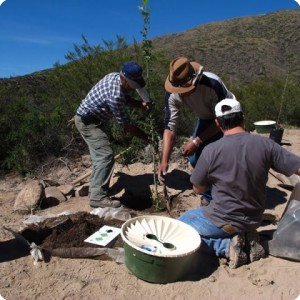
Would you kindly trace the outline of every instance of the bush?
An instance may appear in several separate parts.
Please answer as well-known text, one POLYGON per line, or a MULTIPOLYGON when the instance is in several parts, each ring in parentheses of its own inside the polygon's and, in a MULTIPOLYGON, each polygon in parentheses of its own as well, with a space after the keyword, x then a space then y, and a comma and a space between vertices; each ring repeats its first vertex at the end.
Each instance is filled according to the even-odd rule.
MULTIPOLYGON (((19 171, 23 173, 32 171, 36 166, 49 157, 58 156, 78 155, 87 150, 78 132, 67 127, 67 123, 74 115, 77 108, 92 86, 100 80, 103 76, 112 71, 118 71, 123 61, 136 60, 142 65, 143 57, 140 45, 136 44, 132 47, 128 46, 123 38, 117 37, 116 43, 104 42, 104 47, 89 45, 87 41, 83 36, 83 45, 74 45, 74 51, 65 55, 70 62, 62 67, 57 63, 53 70, 0 81, 0 103, 2 110, 0 118, 0 164, 1 168, 19 171)), ((254 130, 253 122, 266 119, 271 119, 287 125, 300 126, 300 88, 299 79, 294 78, 269 80, 261 78, 259 81, 242 86, 232 82, 228 87, 236 96, 243 106, 246 118, 246 130, 254 130)), ((164 82, 168 72, 169 61, 162 53, 154 52, 151 58, 151 72, 147 82, 151 92, 150 96, 155 104, 151 114, 156 132, 161 136, 163 131, 164 107, 164 82)), ((127 158, 135 158, 144 144, 124 132, 115 121, 106 125, 114 148, 117 154, 133 144, 132 153, 127 153, 127 158)), ((195 124, 196 116, 187 110, 182 112, 177 132, 179 137, 191 135, 195 124)), ((132 118, 145 132, 150 132, 149 121, 145 113, 129 109, 132 118)))
POLYGON ((300 114, 300 103, 299 99, 300 91, 299 83, 296 79, 284 80, 275 79, 272 81, 265 79, 248 85, 237 88, 236 97, 242 104, 246 119, 246 127, 249 131, 254 129, 254 122, 262 120, 273 120, 280 124, 284 124, 296 126, 300 126, 299 112, 300 114))

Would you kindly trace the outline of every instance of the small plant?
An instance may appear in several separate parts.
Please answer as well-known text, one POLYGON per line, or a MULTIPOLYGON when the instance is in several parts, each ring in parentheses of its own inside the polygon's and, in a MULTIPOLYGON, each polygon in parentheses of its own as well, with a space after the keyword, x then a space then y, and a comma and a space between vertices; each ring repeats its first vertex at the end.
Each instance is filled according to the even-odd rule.
MULTIPOLYGON (((142 44, 142 48, 145 66, 146 76, 145 76, 149 94, 151 100, 151 88, 149 79, 150 67, 150 63, 152 59, 152 41, 148 40, 148 36, 150 21, 149 17, 150 15, 150 9, 148 6, 148 0, 142 0, 141 6, 138 7, 143 17, 143 29, 141 32, 143 39, 142 44)), ((154 187, 154 191, 152 191, 152 202, 156 209, 162 210, 163 208, 159 199, 158 191, 157 168, 157 163, 159 152, 159 140, 156 128, 155 127, 155 120, 152 114, 151 109, 148 116, 149 121, 146 127, 147 127, 151 135, 152 145, 152 151, 153 171, 154 187)))

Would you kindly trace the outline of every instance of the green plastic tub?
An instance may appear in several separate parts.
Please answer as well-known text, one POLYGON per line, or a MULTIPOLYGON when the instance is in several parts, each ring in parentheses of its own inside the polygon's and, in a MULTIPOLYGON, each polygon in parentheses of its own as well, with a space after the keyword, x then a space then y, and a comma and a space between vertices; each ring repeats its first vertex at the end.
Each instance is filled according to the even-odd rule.
POLYGON ((183 280, 187 277, 192 269, 193 263, 196 259, 195 253, 188 255, 177 257, 161 257, 148 254, 142 252, 130 246, 126 243, 124 243, 125 257, 125 264, 129 271, 142 280, 154 283, 158 283, 162 284, 174 282, 178 281, 183 280))
POLYGON ((148 282, 164 284, 174 282, 185 279, 190 272, 191 272, 197 258, 197 252, 201 243, 201 238, 195 229, 188 225, 178 220, 166 217, 156 216, 141 216, 129 220, 124 223, 121 230, 121 235, 124 243, 125 259, 125 264, 129 271, 139 278, 148 282), (154 235, 158 239, 153 239, 154 235), (146 237, 151 235, 151 238, 146 237))
POLYGON ((262 121, 254 122, 254 125, 257 133, 261 133, 262 134, 266 133, 270 133, 271 129, 275 127, 276 126, 276 122, 271 120, 266 120, 262 121))

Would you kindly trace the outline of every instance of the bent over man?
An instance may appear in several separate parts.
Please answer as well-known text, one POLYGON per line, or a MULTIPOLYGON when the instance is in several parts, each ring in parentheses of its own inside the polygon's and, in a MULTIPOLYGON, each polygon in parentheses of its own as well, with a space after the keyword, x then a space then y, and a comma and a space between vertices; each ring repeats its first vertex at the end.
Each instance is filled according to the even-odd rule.
POLYGON ((128 62, 123 64, 121 72, 114 72, 107 75, 98 82, 89 92, 77 110, 74 123, 88 146, 93 165, 89 190, 89 199, 91 207, 117 207, 121 205, 119 201, 111 199, 108 195, 109 185, 114 163, 114 154, 107 135, 104 130, 103 126, 110 118, 115 118, 118 123, 126 131, 148 143, 149 141, 148 135, 134 124, 126 111, 125 106, 128 105, 146 110, 149 109, 150 100, 147 92, 144 88, 145 82, 142 76, 143 71, 140 65, 134 62, 128 62), (134 100, 131 96, 132 92, 136 90, 143 99, 143 101, 134 100))
POLYGON ((193 139, 184 145, 183 155, 188 157, 193 168, 196 164, 199 156, 205 146, 212 142, 217 140, 223 136, 222 132, 216 125, 214 121, 214 108, 217 103, 225 98, 235 98, 233 94, 228 90, 220 78, 215 74, 208 72, 203 72, 203 68, 200 64, 185 57, 180 57, 171 61, 169 74, 165 81, 165 88, 167 92, 165 96, 165 112, 162 155, 160 165, 158 169, 158 176, 160 181, 164 181, 164 176, 167 172, 168 168, 168 163, 174 146, 179 115, 180 111, 185 107, 195 113, 198 119, 194 128, 193 139))

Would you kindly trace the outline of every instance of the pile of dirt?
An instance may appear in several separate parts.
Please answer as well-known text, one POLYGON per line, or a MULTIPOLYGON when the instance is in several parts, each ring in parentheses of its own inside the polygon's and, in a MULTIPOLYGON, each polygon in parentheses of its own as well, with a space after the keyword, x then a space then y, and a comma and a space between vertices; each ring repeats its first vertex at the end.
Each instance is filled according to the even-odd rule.
MULTIPOLYGON (((33 242, 42 249, 51 252, 55 249, 70 248, 83 248, 100 247, 102 246, 84 242, 84 240, 97 231, 103 226, 105 225, 117 227, 121 227, 123 222, 119 220, 106 220, 96 215, 91 214, 87 212, 79 212, 69 215, 65 215, 49 218, 38 224, 30 224, 24 229, 20 233, 29 243, 33 242)), ((120 236, 108 247, 122 247, 122 240, 120 236)))

